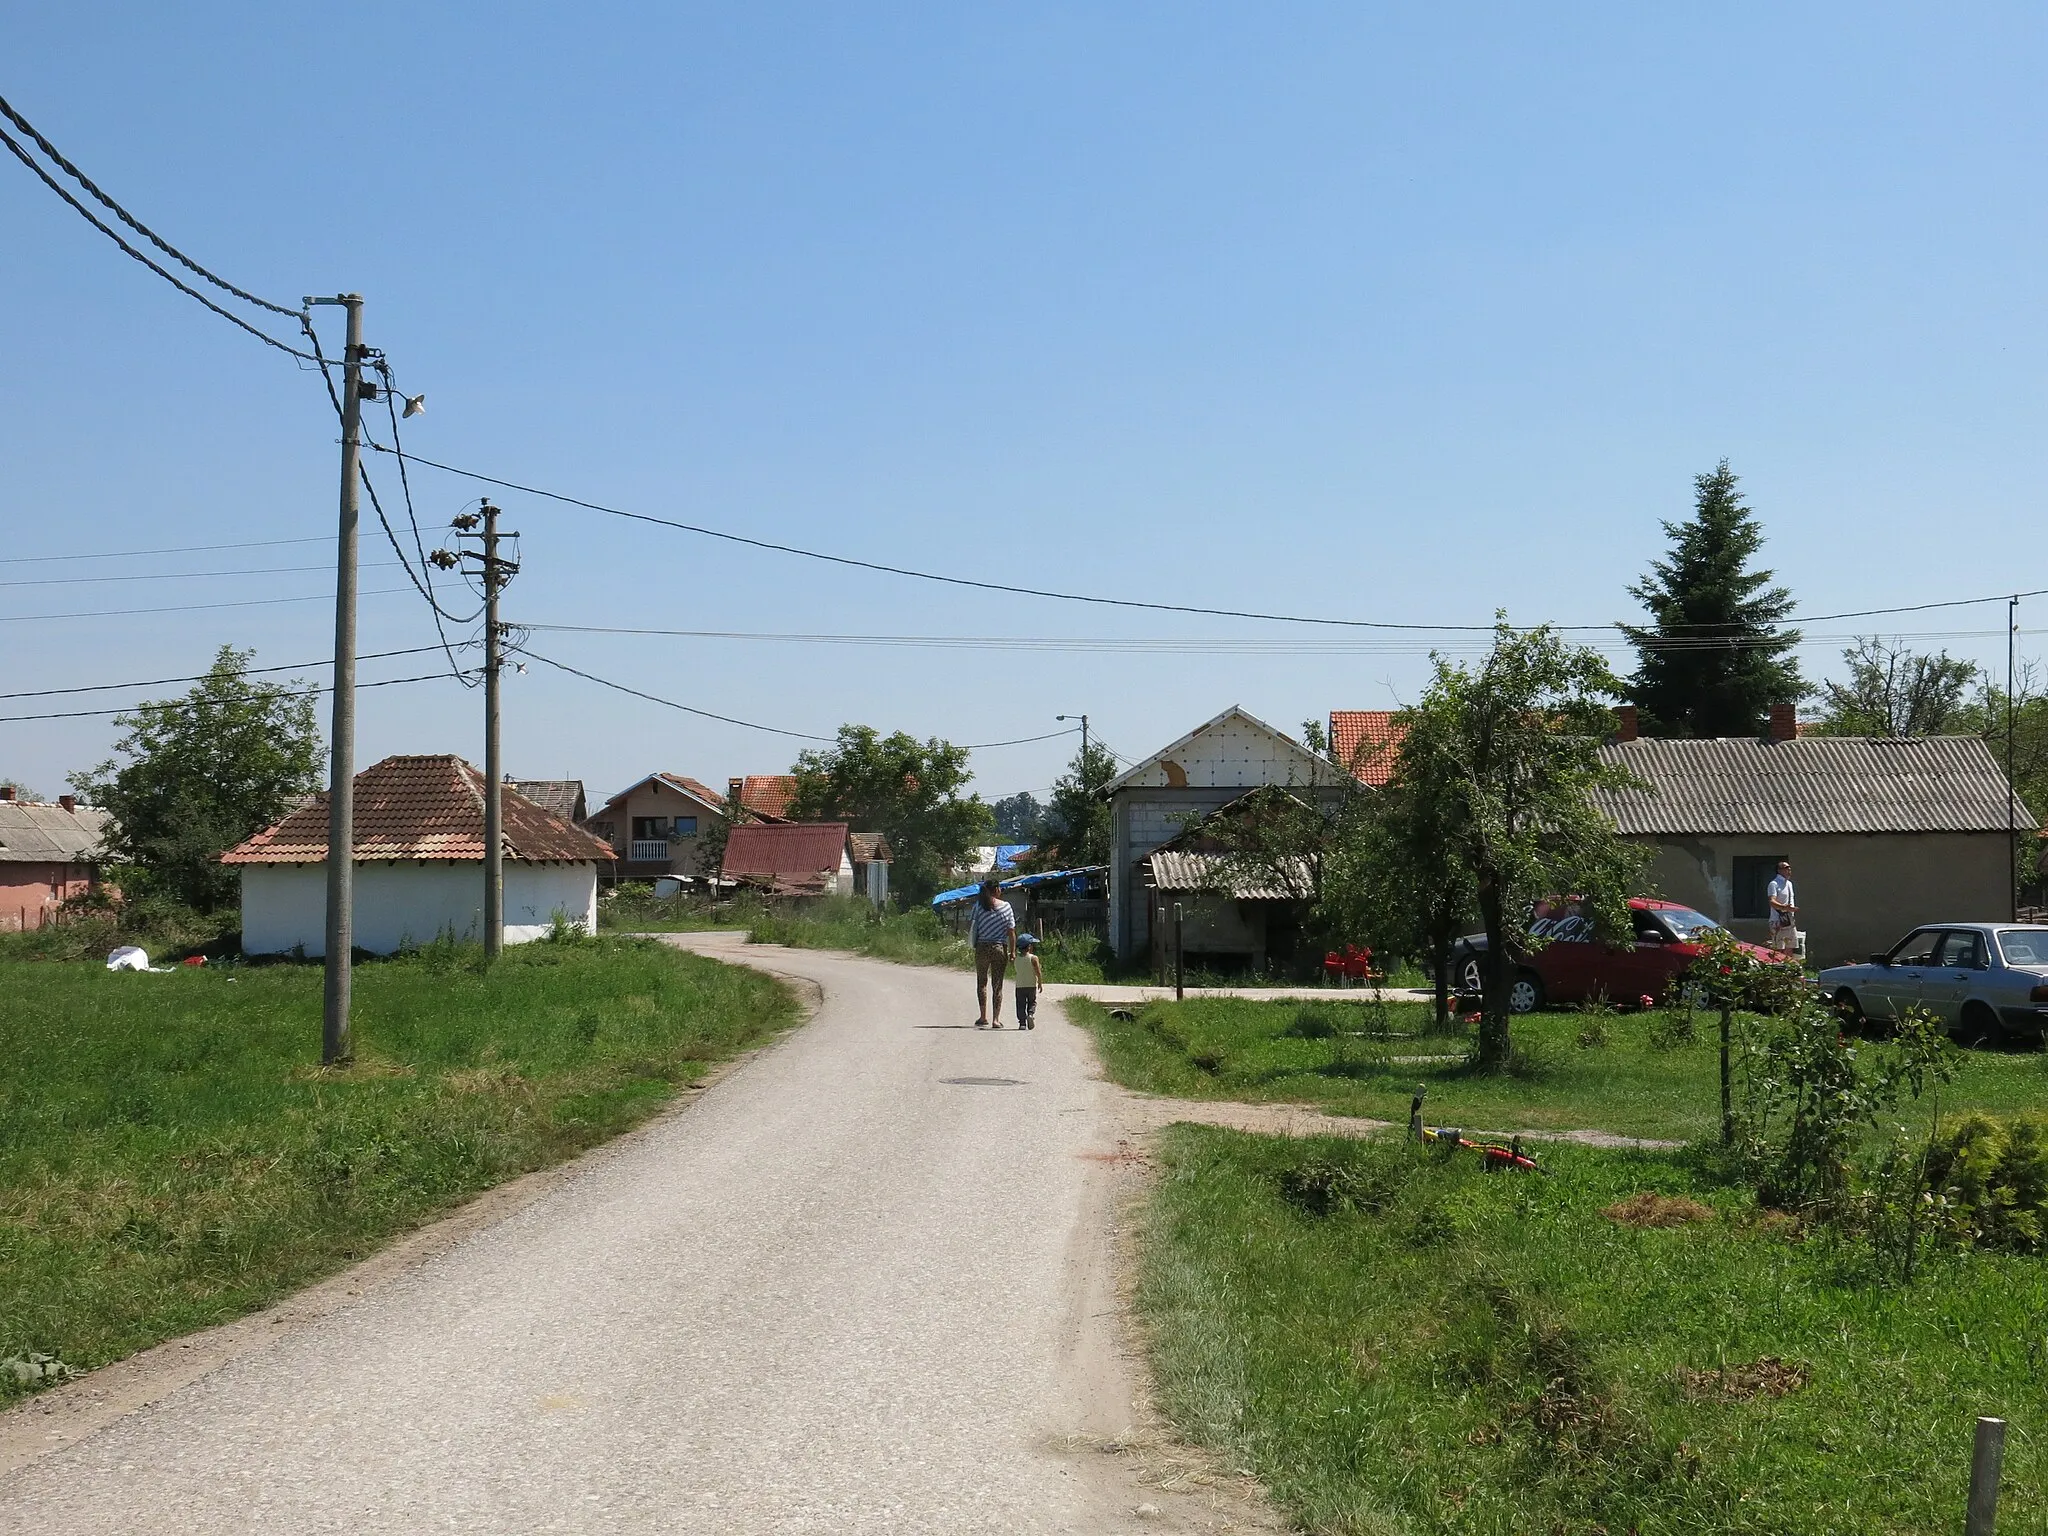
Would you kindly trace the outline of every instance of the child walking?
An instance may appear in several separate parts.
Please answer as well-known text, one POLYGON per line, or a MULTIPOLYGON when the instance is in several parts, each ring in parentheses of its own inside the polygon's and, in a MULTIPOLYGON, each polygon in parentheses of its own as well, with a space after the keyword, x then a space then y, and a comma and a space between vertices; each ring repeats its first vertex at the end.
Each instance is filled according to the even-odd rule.
POLYGON ((1038 940, 1031 934, 1018 934, 1016 938, 1017 952, 1013 990, 1017 1025, 1020 1030, 1034 1029, 1037 993, 1042 981, 1042 965, 1037 952, 1038 940))

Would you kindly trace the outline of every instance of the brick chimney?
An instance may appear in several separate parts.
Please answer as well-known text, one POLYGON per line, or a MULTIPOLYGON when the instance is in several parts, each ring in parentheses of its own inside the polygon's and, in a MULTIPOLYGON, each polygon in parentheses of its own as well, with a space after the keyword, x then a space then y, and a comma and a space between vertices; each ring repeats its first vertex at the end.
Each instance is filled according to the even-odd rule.
POLYGON ((743 778, 733 777, 728 780, 728 796, 735 799, 740 795, 744 782, 743 778))
POLYGON ((1617 742, 1629 742, 1637 740, 1639 736, 1639 708, 1632 704, 1624 704, 1616 707, 1614 712, 1619 723, 1614 737, 1617 742))
POLYGON ((69 793, 58 796, 58 804, 65 812, 75 812, 77 803, 75 796, 69 793))
POLYGON ((14 801, 16 794, 15 787, 10 784, 0 784, 0 801, 14 801))
POLYGON ((1795 740, 1798 734, 1798 724, 1795 704, 1790 702, 1776 703, 1771 706, 1769 720, 1769 739, 1778 742, 1795 740))

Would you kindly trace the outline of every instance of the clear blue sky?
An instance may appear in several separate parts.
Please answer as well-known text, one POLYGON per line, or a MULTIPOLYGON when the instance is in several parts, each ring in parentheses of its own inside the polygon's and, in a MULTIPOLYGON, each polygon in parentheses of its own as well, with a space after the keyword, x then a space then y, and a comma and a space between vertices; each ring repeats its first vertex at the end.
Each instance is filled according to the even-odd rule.
MULTIPOLYGON (((2045 13, 2030 6, 1285 6, 83 5, 11 8, 0 90, 135 213, 236 282, 283 299, 353 287, 368 296, 369 336, 431 405, 407 441, 415 451, 615 504, 893 562, 1029 584, 1230 606, 1429 623, 1631 618, 1625 591, 1690 504, 1690 477, 1728 456, 1770 532, 1769 558, 1810 613, 2048 585, 2041 554, 2045 13)), ((331 534, 336 432, 318 384, 130 263, 9 160, 0 161, 0 557, 331 534)), ((1083 709, 1117 749, 1142 756, 1234 701, 1277 724, 1411 698, 1427 669, 1421 637, 1390 637, 1372 654, 1003 653, 545 634, 533 645, 584 669, 723 713, 826 734, 846 719, 971 742, 1034 734, 1083 709)), ((507 605, 518 620, 720 630, 1329 643, 1331 633, 994 598, 794 561, 503 495, 527 562, 507 605)), ((675 715, 536 668, 507 686, 507 764, 519 775, 584 777, 596 798, 657 767, 709 779, 785 768, 796 743, 675 715)), ((330 618, 321 602, 0 625, 0 674, 19 688, 196 672, 223 641, 257 647, 259 664, 326 656, 330 618)), ((309 543, 132 561, 0 565, 0 580, 151 572, 154 580, 0 588, 4 616, 319 594, 322 570, 169 580, 167 572, 323 565, 330 551, 309 543)), ((406 750, 481 753, 480 700, 442 683, 364 692, 358 761, 406 750)), ((0 726, 0 768, 52 793, 112 741, 106 720, 0 726)), ((1044 790, 1071 743, 980 753, 982 791, 1044 790)), ((364 651, 431 639, 422 604, 407 594, 365 597, 364 651)), ((1981 608, 1890 624, 1991 635, 1937 643, 2003 662, 2002 610, 1981 608)), ((441 526, 477 489, 428 471, 414 482, 423 519, 441 526)), ((1825 674, 1851 625, 1826 624, 1804 659, 1825 674)))

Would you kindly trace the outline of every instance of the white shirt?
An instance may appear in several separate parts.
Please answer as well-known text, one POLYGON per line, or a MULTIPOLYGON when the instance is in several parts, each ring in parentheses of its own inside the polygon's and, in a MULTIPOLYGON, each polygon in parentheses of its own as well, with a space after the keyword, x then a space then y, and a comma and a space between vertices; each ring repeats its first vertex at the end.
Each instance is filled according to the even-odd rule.
POLYGON ((1789 910, 1796 907, 1793 881, 1788 876, 1780 874, 1771 881, 1768 888, 1768 899, 1771 904, 1770 920, 1773 927, 1784 926, 1794 920, 1793 913, 1789 910))

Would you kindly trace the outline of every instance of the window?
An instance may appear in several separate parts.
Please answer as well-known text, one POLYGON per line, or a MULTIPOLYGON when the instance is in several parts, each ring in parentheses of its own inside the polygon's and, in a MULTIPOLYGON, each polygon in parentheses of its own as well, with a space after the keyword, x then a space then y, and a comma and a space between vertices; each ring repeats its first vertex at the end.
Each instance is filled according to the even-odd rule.
POLYGON ((697 835, 697 818, 693 816, 679 816, 673 819, 671 836, 678 838, 693 837, 697 835))
POLYGON ((1765 919, 1769 918, 1768 887, 1785 855, 1774 854, 1762 856, 1736 856, 1733 860, 1732 899, 1732 916, 1737 919, 1765 919))
POLYGON ((1937 929, 1915 931, 1898 945, 1889 957, 1893 965, 1928 965, 1932 963, 1936 945, 1943 936, 1942 931, 1937 929))
POLYGON ((2048 928, 2007 929, 1998 936, 2007 964, 2017 967, 2035 967, 2048 966, 2048 928))
POLYGON ((1976 932, 1952 931, 1945 935, 1940 944, 1935 962, 1936 966, 1963 969, 1983 969, 1984 965, 1981 937, 1976 932))
POLYGON ((668 837, 669 822, 667 817, 633 817, 632 822, 632 837, 634 841, 664 840, 668 837))

